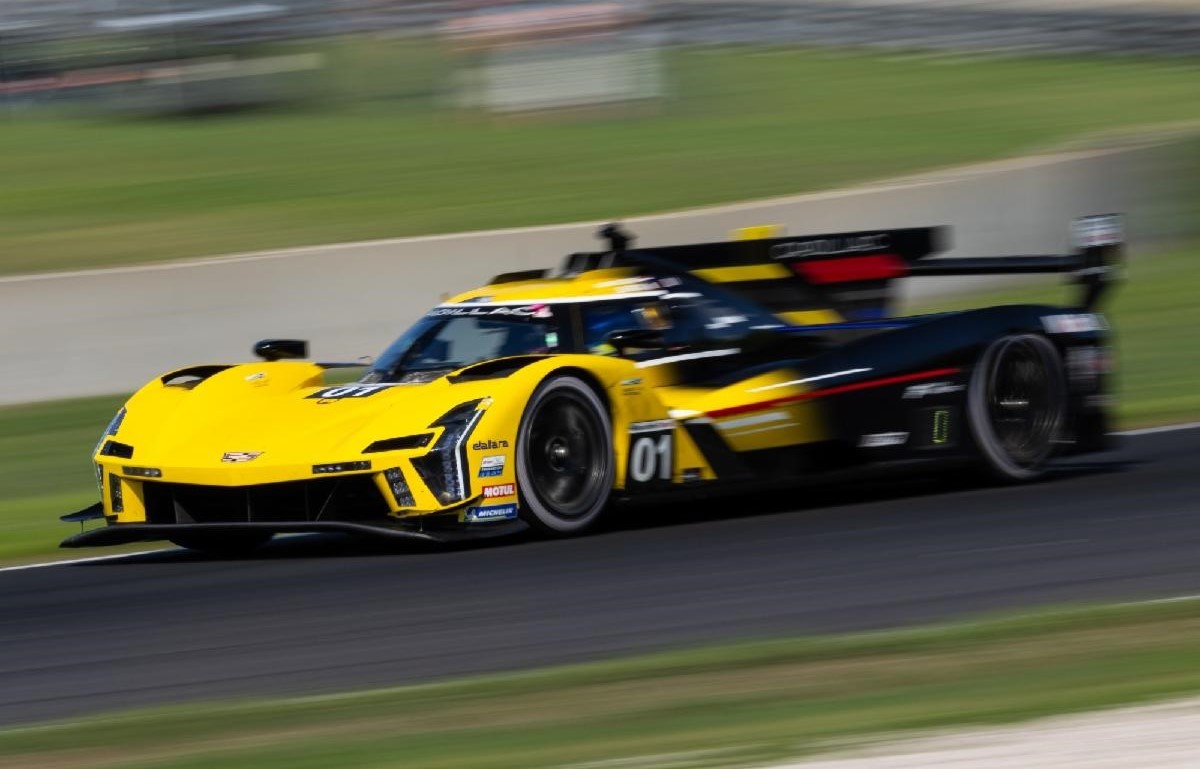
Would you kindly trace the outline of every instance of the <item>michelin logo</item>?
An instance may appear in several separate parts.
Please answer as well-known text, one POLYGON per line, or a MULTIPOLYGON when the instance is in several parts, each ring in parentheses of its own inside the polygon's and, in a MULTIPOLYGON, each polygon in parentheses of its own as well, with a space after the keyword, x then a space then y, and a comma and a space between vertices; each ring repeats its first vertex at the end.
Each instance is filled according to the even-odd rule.
POLYGON ((493 455, 483 457, 480 462, 478 477, 482 478, 491 477, 496 477, 502 475, 506 464, 506 457, 502 455, 493 455))
POLYGON ((466 514, 466 521, 512 520, 518 518, 517 506, 514 502, 513 504, 493 506, 473 507, 468 508, 466 514))

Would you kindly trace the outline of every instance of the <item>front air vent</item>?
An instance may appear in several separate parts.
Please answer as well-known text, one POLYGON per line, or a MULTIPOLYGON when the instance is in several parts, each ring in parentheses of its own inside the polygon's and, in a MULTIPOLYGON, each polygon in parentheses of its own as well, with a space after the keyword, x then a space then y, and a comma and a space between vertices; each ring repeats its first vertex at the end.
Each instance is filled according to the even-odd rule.
POLYGON ((433 433, 423 433, 380 440, 374 442, 365 448, 362 453, 376 453, 401 450, 410 450, 426 447, 433 439, 433 433))
POLYGON ((388 503, 372 477, 367 474, 236 487, 203 486, 165 482, 149 482, 142 485, 148 524, 169 524, 276 523, 326 521, 370 522, 377 524, 392 523, 388 503))
POLYGON ((110 506, 113 513, 119 513, 124 512, 123 501, 123 492, 122 483, 120 477, 110 474, 109 478, 110 506))
POLYGON ((191 389, 207 379, 231 367, 227 365, 202 365, 182 369, 163 376, 160 380, 164 386, 191 389))
POLYGON ((134 452, 134 447, 130 445, 113 440, 109 440, 105 442, 100 451, 100 455, 114 457, 124 459, 132 459, 134 452))
POLYGON ((528 366, 538 362, 546 357, 545 355, 523 355, 503 358, 487 361, 464 368, 458 373, 447 378, 453 384, 490 379, 505 378, 528 366))

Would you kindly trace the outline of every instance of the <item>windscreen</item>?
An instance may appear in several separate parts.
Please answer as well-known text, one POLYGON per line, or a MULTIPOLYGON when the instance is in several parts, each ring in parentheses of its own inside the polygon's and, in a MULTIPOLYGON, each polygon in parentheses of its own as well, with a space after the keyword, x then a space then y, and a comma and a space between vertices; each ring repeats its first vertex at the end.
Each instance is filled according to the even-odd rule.
POLYGON ((550 353, 558 350, 557 325, 551 313, 536 306, 439 307, 420 320, 384 351, 363 381, 374 382, 423 382, 478 362, 517 355, 550 353))

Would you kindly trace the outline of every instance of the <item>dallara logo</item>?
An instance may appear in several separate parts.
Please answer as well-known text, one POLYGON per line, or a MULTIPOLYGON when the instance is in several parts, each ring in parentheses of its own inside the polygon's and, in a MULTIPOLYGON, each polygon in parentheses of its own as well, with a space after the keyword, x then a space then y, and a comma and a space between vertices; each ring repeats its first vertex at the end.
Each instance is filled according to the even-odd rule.
POLYGON ((509 447, 509 442, 506 440, 482 440, 472 444, 472 449, 477 451, 490 450, 494 450, 509 447))
POLYGON ((248 452, 225 452, 220 460, 224 463, 240 463, 249 462, 254 460, 261 456, 264 452, 258 451, 252 451, 248 452))

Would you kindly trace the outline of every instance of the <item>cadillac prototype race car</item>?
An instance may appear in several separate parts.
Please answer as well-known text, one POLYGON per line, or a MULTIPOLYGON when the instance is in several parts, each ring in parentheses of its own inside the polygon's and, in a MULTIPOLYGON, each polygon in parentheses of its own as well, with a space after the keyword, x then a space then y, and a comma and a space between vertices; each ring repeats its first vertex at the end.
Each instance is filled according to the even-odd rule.
POLYGON ((1094 307, 1114 274, 1121 245, 1120 217, 1108 214, 1075 221, 1076 252, 1067 255, 929 259, 944 246, 945 227, 760 239, 640 249, 615 225, 602 230, 607 249, 569 255, 559 269, 506 274, 433 308, 384 351, 357 382, 326 383, 326 370, 347 364, 306 362, 307 345, 298 340, 265 340, 254 347, 262 362, 192 366, 164 374, 135 393, 108 426, 93 454, 102 501, 63 520, 104 523, 64 540, 67 547, 166 539, 183 546, 222 553, 251 550, 277 533, 329 531, 441 540, 507 533, 527 527, 551 536, 583 533, 614 500, 708 493, 708 489, 800 481, 865 465, 975 463, 1008 482, 1038 478, 1053 455, 1102 448, 1106 433, 1108 325, 1094 307), (890 287, 901 276, 1068 272, 1081 287, 1075 306, 1013 305, 911 317, 891 317, 890 287))

